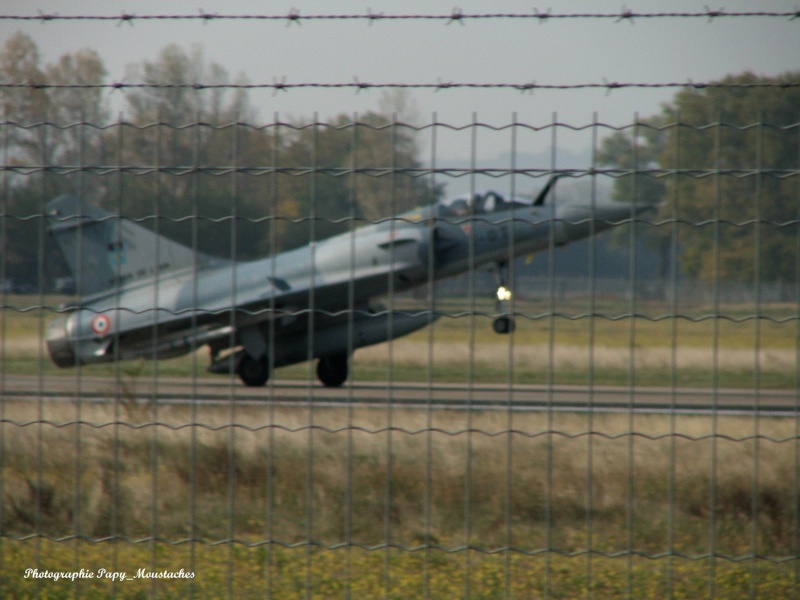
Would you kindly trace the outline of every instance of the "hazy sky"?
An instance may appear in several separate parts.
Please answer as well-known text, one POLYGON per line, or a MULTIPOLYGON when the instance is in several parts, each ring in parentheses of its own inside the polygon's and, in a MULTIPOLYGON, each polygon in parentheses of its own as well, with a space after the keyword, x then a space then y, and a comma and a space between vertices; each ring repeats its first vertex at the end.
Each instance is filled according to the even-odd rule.
MULTIPOLYGON (((202 44, 207 60, 221 64, 234 76, 242 72, 251 83, 306 82, 436 83, 440 82, 570 84, 614 82, 656 83, 709 81, 747 70, 769 76, 800 68, 800 19, 756 18, 664 18, 617 22, 613 19, 503 20, 470 20, 463 24, 440 21, 304 21, 298 25, 283 21, 135 21, 132 25, 113 21, 0 22, 0 42, 20 28, 32 36, 41 50, 44 63, 56 61, 60 55, 88 46, 98 51, 109 71, 109 81, 125 81, 126 64, 155 59, 162 48, 173 41, 189 50, 193 44, 202 44)), ((661 103, 672 99, 676 88, 656 90, 541 90, 530 94, 512 90, 418 90, 413 93, 422 122, 430 122, 435 111, 439 121, 461 126, 472 122, 474 112, 480 122, 507 125, 516 111, 518 121, 542 126, 551 122, 556 111, 560 120, 577 126, 590 124, 596 111, 599 120, 618 125, 658 112, 661 103)), ((302 14, 449 14, 456 4, 464 13, 532 11, 535 2, 338 1, 249 2, 208 0, 180 2, 109 0, 57 2, 46 0, 4 0, 0 12, 7 15, 72 14, 97 15, 198 14, 200 6, 206 13, 288 15, 293 9, 302 14)), ((274 113, 310 118, 316 111, 321 118, 377 108, 380 91, 316 90, 261 91, 250 94, 261 121, 271 121, 274 113)), ((634 12, 727 10, 797 11, 797 0, 747 2, 674 1, 628 2, 634 12)), ((538 5, 539 11, 619 13, 624 7, 620 0, 585 2, 549 2, 538 5)), ((471 141, 467 134, 441 135, 440 155, 455 158, 469 158, 471 141)), ((510 133, 481 134, 479 154, 492 157, 510 149, 510 133)), ((559 130, 559 147, 583 149, 591 143, 590 133, 570 135, 559 130)), ((527 150, 542 150, 551 144, 549 131, 517 141, 527 150)), ((113 94, 116 110, 125 109, 122 93, 113 94)))

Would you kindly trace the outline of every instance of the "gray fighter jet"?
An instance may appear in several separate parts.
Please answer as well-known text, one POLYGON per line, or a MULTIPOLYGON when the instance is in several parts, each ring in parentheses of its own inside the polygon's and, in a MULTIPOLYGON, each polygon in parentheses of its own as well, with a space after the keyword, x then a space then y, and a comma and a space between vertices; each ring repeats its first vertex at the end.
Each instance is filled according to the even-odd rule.
POLYGON ((552 177, 535 200, 511 197, 492 191, 451 199, 267 258, 244 263, 212 258, 161 236, 144 227, 71 196, 60 196, 47 205, 50 227, 84 296, 50 324, 47 334, 48 351, 54 363, 63 368, 143 357, 164 358, 184 355, 206 345, 210 347, 212 373, 236 373, 247 386, 264 386, 274 368, 318 358, 318 379, 328 387, 339 387, 347 380, 351 355, 355 349, 403 336, 431 324, 438 316, 434 311, 408 312, 385 309, 375 303, 376 299, 486 265, 496 265, 498 276, 496 331, 501 334, 514 330, 507 276, 509 264, 515 257, 580 239, 633 218, 641 208, 617 203, 562 203, 545 202, 558 177, 552 177))

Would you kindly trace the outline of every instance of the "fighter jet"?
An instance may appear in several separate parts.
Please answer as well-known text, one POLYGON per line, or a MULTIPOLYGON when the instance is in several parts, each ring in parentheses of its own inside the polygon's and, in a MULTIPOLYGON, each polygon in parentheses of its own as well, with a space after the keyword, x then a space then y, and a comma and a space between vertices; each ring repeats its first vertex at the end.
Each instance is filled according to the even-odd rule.
POLYGON ((434 311, 415 312, 384 309, 376 300, 473 269, 494 265, 498 273, 496 332, 505 335, 514 329, 508 274, 510 264, 515 258, 580 239, 634 218, 640 207, 611 202, 557 203, 547 200, 559 175, 553 176, 535 199, 512 197, 492 191, 458 196, 289 251, 253 261, 241 262, 215 259, 166 238, 130 220, 105 211, 74 196, 60 196, 48 204, 49 230, 57 241, 83 295, 48 326, 47 345, 51 360, 60 368, 140 358, 160 359, 188 354, 207 344, 210 349, 210 372, 225 374, 236 373, 246 386, 264 386, 275 368, 316 359, 318 379, 326 386, 339 387, 347 380, 353 351, 405 335, 430 325, 439 315, 434 311))

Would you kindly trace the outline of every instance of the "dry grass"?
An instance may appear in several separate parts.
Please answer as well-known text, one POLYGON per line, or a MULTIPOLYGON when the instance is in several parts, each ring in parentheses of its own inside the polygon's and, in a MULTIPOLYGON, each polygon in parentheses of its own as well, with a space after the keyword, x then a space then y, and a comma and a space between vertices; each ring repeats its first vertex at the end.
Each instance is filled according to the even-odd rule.
MULTIPOLYGON (((186 567, 191 553, 204 578, 192 589, 130 586, 130 598, 154 589, 166 596, 220 597, 229 587, 253 598, 272 588, 274 597, 343 596, 341 585, 352 585, 352 597, 419 597, 459 597, 470 578, 486 597, 500 597, 506 581, 517 597, 569 597, 742 596, 757 590, 781 598, 796 586, 800 485, 800 426, 796 418, 616 414, 515 413, 352 408, 212 407, 141 406, 124 400, 115 405, 3 401, 0 431, 0 522, 5 537, 2 558, 20 572, 30 565, 74 567, 76 553, 99 566, 110 551, 135 567, 158 563, 186 567), (42 535, 55 538, 82 536, 92 541, 78 544, 16 539, 42 535), (132 540, 160 538, 159 544, 93 543, 110 535, 132 540)), ((430 366, 449 365, 454 379, 471 365, 474 376, 494 370, 571 371, 584 379, 590 365, 596 378, 611 371, 664 372, 702 371, 707 386, 713 371, 785 372, 784 387, 797 386, 797 323, 740 321, 703 322, 576 320, 548 318, 521 322, 513 338, 493 336, 487 319, 440 320, 433 329, 358 352, 354 363, 382 372, 390 359, 395 367, 409 366, 410 377, 425 375, 430 366)), ((44 371, 39 317, 29 313, 4 315, 3 368, 12 373, 18 358, 44 371)), ((25 598, 56 590, 18 577, 11 582, 0 569, 0 587, 25 598)), ((184 374, 192 373, 191 359, 160 363, 184 374)), ((53 595, 77 596, 74 588, 65 587, 53 595)), ((749 315, 747 307, 728 311, 733 315, 749 315)), ((200 372, 207 357, 197 356, 200 372)))
MULTIPOLYGON (((765 371, 794 373, 798 363, 798 352, 794 349, 763 347, 756 350, 752 348, 721 348, 686 346, 676 347, 639 347, 595 346, 564 344, 551 345, 547 343, 531 344, 516 342, 512 344, 472 344, 466 341, 429 342, 425 339, 398 339, 392 342, 358 350, 355 355, 357 361, 366 365, 386 365, 390 359, 397 366, 425 368, 429 365, 445 366, 468 365, 498 369, 514 368, 544 371, 551 367, 557 369, 585 370, 590 366, 599 370, 612 369, 625 370, 630 369, 676 370, 691 369, 710 371, 715 368, 723 370, 753 369, 755 364, 765 371)), ((24 337, 7 344, 5 355, 12 358, 35 360, 48 354, 39 338, 24 337)), ((197 361, 203 366, 207 359, 205 349, 200 349, 197 361)))
POLYGON ((154 535, 175 541, 193 535, 211 541, 235 538, 253 542, 267 538, 293 544, 309 538, 328 545, 350 542, 373 546, 389 541, 409 548, 428 543, 450 548, 468 544, 488 549, 512 546, 530 551, 552 546, 571 553, 589 548, 611 553, 631 548, 651 555, 671 551, 693 555, 711 551, 737 556, 754 552, 779 557, 791 555, 798 494, 797 424, 794 420, 712 417, 480 413, 270 408, 160 408, 156 416, 142 406, 131 412, 96 406, 34 405, 8 402, 3 430, 3 530, 14 537, 30 534, 145 537, 154 535))
POLYGON ((588 346, 561 344, 552 347, 548 344, 471 345, 467 342, 435 342, 431 345, 421 340, 397 340, 392 343, 361 349, 356 354, 357 360, 372 363, 386 364, 390 357, 395 364, 425 367, 429 364, 472 364, 478 367, 506 368, 511 365, 516 369, 524 368, 544 370, 551 366, 556 369, 587 369, 590 365, 597 369, 661 369, 695 369, 710 370, 716 368, 733 370, 753 368, 757 360, 761 368, 775 371, 794 372, 799 355, 796 350, 773 348, 752 349, 730 348, 703 348, 687 346, 674 349, 667 347, 637 347, 632 350, 626 347, 588 346))
POLYGON ((796 567, 800 456, 798 419, 643 415, 432 411, 398 409, 174 406, 107 405, 18 402, 3 403, 0 516, 4 535, 0 591, 5 597, 78 596, 251 598, 356 597, 513 597, 667 597, 742 596, 789 597, 798 582, 796 567), (104 567, 134 573, 140 569, 196 572, 195 580, 133 580, 114 586, 108 581, 59 582, 24 579, 29 568, 69 571, 104 567), (121 535, 120 543, 96 541, 121 535))
MULTIPOLYGON (((679 317, 669 317, 671 307, 659 304, 637 307, 642 316, 633 320, 623 317, 631 309, 626 303, 617 301, 601 303, 593 309, 600 314, 592 318, 585 317, 588 306, 574 302, 556 306, 559 316, 546 316, 547 303, 521 302, 516 308, 525 316, 517 319, 517 332, 512 336, 497 336, 491 332, 491 318, 482 316, 439 319, 434 326, 393 342, 359 350, 356 354, 357 363, 368 365, 386 364, 390 358, 395 366, 414 369, 430 366, 463 368, 468 365, 499 370, 510 368, 542 371, 548 369, 581 371, 588 369, 625 371, 629 369, 666 372, 673 370, 722 371, 758 370, 792 375, 797 372, 800 349, 800 328, 795 320, 797 308, 790 305, 760 306, 758 314, 767 318, 753 320, 754 308, 749 306, 732 306, 719 308, 722 319, 709 318, 714 312, 703 306, 682 310, 679 317)), ((42 337, 43 327, 54 317, 51 311, 31 310, 27 312, 6 311, 0 315, 4 334, 0 358, 10 363, 41 358, 49 362, 42 337)), ((169 369, 188 371, 190 360, 165 362, 169 369)), ((463 300, 446 309, 456 315, 468 308, 463 300)), ((491 303, 481 303, 475 310, 491 313, 494 309, 491 303)), ((204 366, 207 360, 206 351, 201 349, 197 364, 204 366)), ((426 308, 409 306, 413 310, 426 308)))

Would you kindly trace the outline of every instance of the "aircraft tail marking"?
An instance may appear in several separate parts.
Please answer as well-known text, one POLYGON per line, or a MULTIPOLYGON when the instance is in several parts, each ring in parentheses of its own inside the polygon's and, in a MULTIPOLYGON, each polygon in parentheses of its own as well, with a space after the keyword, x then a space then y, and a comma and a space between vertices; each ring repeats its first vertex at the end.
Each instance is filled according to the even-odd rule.
POLYGON ((207 262, 208 257, 158 234, 125 218, 111 213, 71 195, 62 195, 48 203, 49 230, 56 240, 74 276, 78 295, 83 296, 95 294, 142 279, 151 278, 163 272, 207 262))

